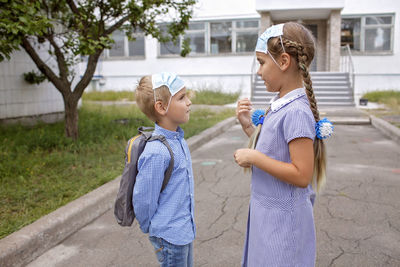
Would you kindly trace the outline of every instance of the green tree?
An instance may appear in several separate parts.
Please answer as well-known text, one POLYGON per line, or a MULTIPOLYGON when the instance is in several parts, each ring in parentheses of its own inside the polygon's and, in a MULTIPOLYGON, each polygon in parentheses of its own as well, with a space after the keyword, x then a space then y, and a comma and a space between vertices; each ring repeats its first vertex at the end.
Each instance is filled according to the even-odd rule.
MULTIPOLYGON (((74 139, 78 139, 78 102, 93 76, 99 58, 104 49, 111 48, 113 41, 111 34, 117 30, 124 30, 130 39, 135 31, 140 30, 146 35, 150 35, 162 42, 172 41, 177 42, 179 35, 183 34, 192 15, 192 8, 197 0, 142 0, 136 1, 130 0, 0 0, 0 61, 10 58, 13 51, 22 48, 26 51, 42 74, 53 84, 62 95, 64 101, 65 115, 65 135, 74 139), (74 72, 74 66, 80 60, 82 55, 87 57, 86 69, 81 78, 74 72), (162 30, 162 22, 168 22, 167 30, 162 30), (44 56, 37 51, 46 51, 44 56)), ((189 51, 187 42, 180 55, 185 56, 189 51)))

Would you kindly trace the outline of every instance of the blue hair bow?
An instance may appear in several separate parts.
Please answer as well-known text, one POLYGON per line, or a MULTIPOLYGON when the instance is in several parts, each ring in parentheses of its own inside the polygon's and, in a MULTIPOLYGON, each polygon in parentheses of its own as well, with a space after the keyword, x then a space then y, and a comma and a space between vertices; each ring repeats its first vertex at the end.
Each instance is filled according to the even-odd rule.
POLYGON ((255 126, 258 126, 260 124, 262 125, 264 121, 265 115, 264 117, 265 113, 263 110, 258 109, 254 111, 251 118, 252 118, 252 121, 255 126))

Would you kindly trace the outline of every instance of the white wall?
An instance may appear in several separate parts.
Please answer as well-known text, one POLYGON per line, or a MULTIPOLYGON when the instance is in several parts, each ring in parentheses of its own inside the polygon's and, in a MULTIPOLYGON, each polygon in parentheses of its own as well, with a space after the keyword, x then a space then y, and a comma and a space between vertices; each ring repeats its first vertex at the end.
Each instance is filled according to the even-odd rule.
MULTIPOLYGON (((218 88, 226 92, 235 92, 240 91, 249 95, 250 91, 250 78, 253 56, 214 56, 192 57, 157 58, 156 55, 149 55, 143 60, 135 60, 105 61, 101 62, 101 74, 98 70, 95 74, 104 76, 103 85, 98 84, 97 90, 134 90, 140 77, 163 71, 175 72, 185 80, 188 88, 199 89, 206 87, 218 88)), ((146 52, 150 50, 156 51, 157 46, 153 44, 152 40, 146 43, 146 52)))
POLYGON ((24 81, 23 73, 34 70, 38 72, 36 67, 28 55, 23 51, 16 51, 11 56, 11 61, 6 60, 0 63, 0 119, 6 119, 45 114, 50 113, 63 112, 64 108, 63 101, 60 93, 48 82, 44 82, 38 85, 32 85, 24 81))
POLYGON ((231 17, 235 18, 239 17, 258 16, 255 6, 255 0, 199 0, 195 6, 194 11, 193 18, 195 19, 199 17, 204 18, 210 17, 217 18, 231 17))
POLYGON ((343 8, 344 4, 344 0, 305 0, 301 1, 285 0, 281 0, 277 1, 273 0, 255 0, 257 10, 275 10, 298 9, 339 9, 343 8))

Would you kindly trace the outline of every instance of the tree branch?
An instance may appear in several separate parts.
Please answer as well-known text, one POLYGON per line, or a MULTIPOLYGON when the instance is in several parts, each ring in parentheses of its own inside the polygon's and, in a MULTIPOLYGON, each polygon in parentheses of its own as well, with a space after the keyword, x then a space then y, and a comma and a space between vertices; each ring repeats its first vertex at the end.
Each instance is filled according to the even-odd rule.
POLYGON ((81 13, 77 6, 76 5, 74 1, 75 0, 66 0, 66 2, 70 8, 73 13, 81 20, 84 26, 82 33, 83 33, 86 38, 87 34, 87 30, 89 27, 88 23, 87 21, 82 19, 81 13))
POLYGON ((113 25, 106 30, 105 29, 104 35, 108 35, 110 34, 120 27, 127 21, 128 21, 130 17, 129 13, 128 15, 124 17, 113 25))
POLYGON ((72 12, 80 17, 81 15, 79 10, 75 4, 73 0, 66 0, 66 2, 70 8, 72 12))
POLYGON ((55 86, 63 95, 70 93, 67 89, 69 88, 64 86, 63 82, 43 61, 39 56, 26 37, 23 37, 21 46, 23 47, 26 52, 27 52, 38 68, 55 86))
POLYGON ((60 75, 60 77, 63 81, 64 82, 68 82, 67 76, 69 72, 65 59, 64 55, 61 50, 60 48, 55 41, 53 37, 53 35, 48 35, 46 36, 53 48, 54 48, 60 75))
POLYGON ((104 49, 100 50, 97 50, 95 54, 90 55, 87 64, 86 70, 80 81, 78 82, 73 91, 73 95, 78 99, 82 96, 83 92, 90 82, 96 69, 98 60, 103 50, 104 49))

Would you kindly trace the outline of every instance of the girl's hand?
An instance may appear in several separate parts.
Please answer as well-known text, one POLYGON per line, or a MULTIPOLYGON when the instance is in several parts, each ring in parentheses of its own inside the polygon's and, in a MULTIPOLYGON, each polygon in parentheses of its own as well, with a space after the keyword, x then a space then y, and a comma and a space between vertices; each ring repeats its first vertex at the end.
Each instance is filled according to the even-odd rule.
POLYGON ((248 98, 245 98, 238 101, 236 111, 236 115, 239 121, 243 128, 244 129, 248 128, 252 126, 251 115, 252 104, 248 98))
POLYGON ((246 168, 251 167, 252 164, 251 157, 254 151, 255 150, 246 148, 244 149, 240 149, 236 150, 234 154, 234 158, 236 162, 239 166, 244 167, 246 168))

